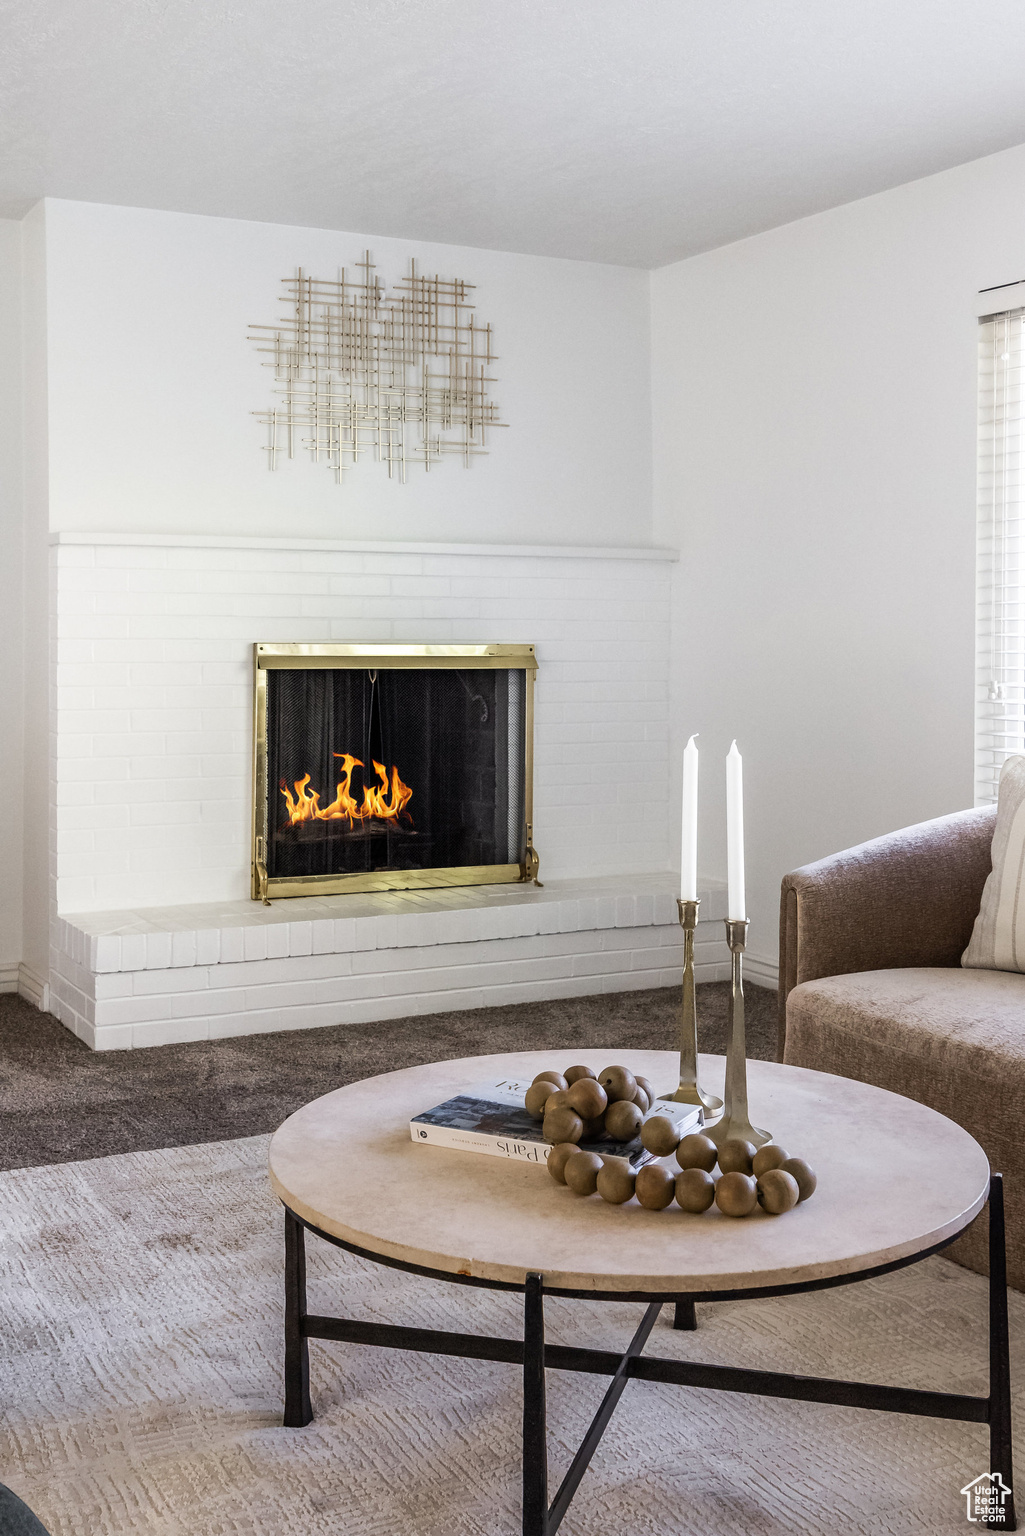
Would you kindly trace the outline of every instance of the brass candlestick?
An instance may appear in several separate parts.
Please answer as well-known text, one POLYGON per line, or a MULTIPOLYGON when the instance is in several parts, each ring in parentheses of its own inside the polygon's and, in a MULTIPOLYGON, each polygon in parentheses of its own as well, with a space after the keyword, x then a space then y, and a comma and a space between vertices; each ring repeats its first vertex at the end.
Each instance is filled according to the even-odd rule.
POLYGON ((725 922, 732 963, 732 971, 725 1085, 725 1110, 720 1120, 708 1133, 719 1148, 728 1139, 741 1139, 759 1146, 771 1141, 771 1133, 752 1126, 748 1107, 746 1065, 746 1043, 742 973, 742 956, 746 945, 747 921, 727 918, 725 922))
POLYGON ((722 1100, 702 1089, 697 1082, 697 1052, 696 1007, 694 971, 694 935, 698 919, 699 900, 678 900, 679 920, 684 933, 684 962, 682 984, 680 1050, 680 1082, 676 1093, 663 1096, 667 1101, 701 1106, 706 1119, 719 1113, 723 1107, 722 1100))

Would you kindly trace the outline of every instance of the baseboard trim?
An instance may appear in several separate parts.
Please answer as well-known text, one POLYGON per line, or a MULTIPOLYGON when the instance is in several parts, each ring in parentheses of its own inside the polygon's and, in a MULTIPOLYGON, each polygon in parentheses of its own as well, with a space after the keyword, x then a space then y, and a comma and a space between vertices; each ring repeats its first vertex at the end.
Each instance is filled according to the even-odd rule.
POLYGON ((779 980, 778 962, 754 955, 745 951, 744 960, 744 978, 753 985, 773 990, 778 990, 779 980))
POLYGON ((17 961, 7 963, 0 963, 0 993, 12 993, 18 991, 19 977, 19 965, 17 961))
POLYGON ((17 968, 17 992, 42 1012, 49 1012, 49 985, 47 980, 23 961, 17 968))
POLYGON ((731 976, 731 961, 727 958, 717 961, 696 961, 694 967, 695 983, 702 983, 728 981, 731 976))

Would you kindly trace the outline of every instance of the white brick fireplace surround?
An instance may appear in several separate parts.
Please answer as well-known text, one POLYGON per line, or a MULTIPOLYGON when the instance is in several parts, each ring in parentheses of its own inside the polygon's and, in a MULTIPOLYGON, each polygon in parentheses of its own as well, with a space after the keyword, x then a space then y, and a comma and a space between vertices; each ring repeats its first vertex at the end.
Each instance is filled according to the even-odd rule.
MULTIPOLYGON (((53 546, 53 897, 50 1008, 94 1048, 128 1047, 335 1022, 358 1023, 401 1014, 664 984, 679 971, 679 933, 667 870, 669 845, 668 681, 671 551, 381 544, 256 538, 63 533, 53 546), (249 900, 252 649, 254 641, 521 642, 537 646, 534 825, 544 890, 503 887, 282 901, 267 909, 249 900)), ((708 929, 700 954, 705 976, 725 974, 725 946, 708 929)))

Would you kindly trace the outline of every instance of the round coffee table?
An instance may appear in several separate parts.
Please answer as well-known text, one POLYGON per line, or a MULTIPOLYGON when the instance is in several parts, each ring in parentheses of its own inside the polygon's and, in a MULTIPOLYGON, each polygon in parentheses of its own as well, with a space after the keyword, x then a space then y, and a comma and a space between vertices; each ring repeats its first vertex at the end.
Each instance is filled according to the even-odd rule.
MULTIPOLYGON (((675 1085, 676 1053, 577 1049, 481 1056, 409 1069, 351 1084, 305 1106, 285 1121, 270 1143, 270 1179, 286 1210, 286 1426, 311 1421, 307 1339, 317 1337, 514 1362, 524 1368, 524 1533, 551 1536, 562 1517, 628 1379, 637 1378, 990 1423, 992 1472, 1011 1485, 1009 1381, 1001 1187, 977 1141, 954 1123, 925 1106, 871 1086, 800 1068, 756 1061, 748 1063, 751 1110, 774 1138, 814 1165, 820 1180, 815 1197, 778 1219, 759 1212, 743 1220, 726 1219, 716 1208, 700 1216, 581 1199, 550 1179, 541 1165, 412 1143, 408 1120, 470 1084, 506 1076, 530 1079, 545 1066, 585 1063, 597 1071, 614 1055, 668 1093, 675 1085), (664 1303, 675 1301, 677 1327, 695 1327, 694 1301, 784 1294, 841 1284, 905 1266, 947 1246, 988 1201, 990 1205, 990 1395, 984 1398, 810 1378, 644 1357, 642 1349, 664 1303), (525 1292, 524 1339, 502 1340, 307 1315, 303 1229, 371 1260, 459 1283, 525 1292), (550 1509, 547 1500, 544 1398, 545 1367, 610 1374, 613 1383, 550 1509), (624 1355, 544 1345, 543 1293, 649 1303, 636 1335, 624 1355)), ((702 1057, 701 1080, 721 1094, 724 1058, 702 1057)), ((1000 1509, 1002 1529, 1015 1529, 1010 1496, 1000 1509)))

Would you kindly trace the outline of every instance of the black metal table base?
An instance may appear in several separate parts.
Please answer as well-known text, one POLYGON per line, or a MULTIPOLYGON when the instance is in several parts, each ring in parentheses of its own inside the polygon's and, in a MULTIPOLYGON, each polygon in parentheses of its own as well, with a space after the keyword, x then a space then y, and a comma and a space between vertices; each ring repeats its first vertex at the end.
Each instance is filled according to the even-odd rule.
MULTIPOLYGON (((675 1300, 674 1328, 695 1329, 695 1298, 609 1294, 603 1299, 642 1300, 648 1303, 636 1333, 624 1353, 545 1344, 542 1275, 529 1273, 524 1286, 478 1281, 387 1260, 344 1243, 285 1209, 285 1426, 302 1427, 313 1419, 309 1382, 308 1339, 317 1338, 503 1362, 523 1367, 523 1536, 554 1536, 629 1380, 642 1380, 989 1424, 990 1471, 1013 1489, 1008 1323, 1002 1176, 993 1174, 989 1194, 989 1394, 983 1397, 802 1376, 645 1356, 641 1353, 664 1304, 675 1300), (524 1292, 524 1333, 522 1341, 311 1315, 306 1310, 305 1228, 332 1243, 396 1267, 449 1280, 524 1292), (545 1373, 548 1368, 611 1376, 610 1384, 555 1497, 549 1506, 546 1433, 545 1373)), ((700 1293, 703 1301, 791 1294, 849 1282, 905 1267, 946 1246, 945 1242, 905 1260, 834 1279, 741 1292, 700 1293)), ((987 1522, 992 1529, 1017 1530, 1012 1491, 987 1522)), ((593 1293, 552 1291, 555 1296, 597 1296, 593 1293)))

